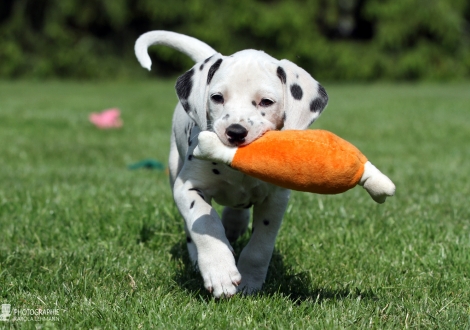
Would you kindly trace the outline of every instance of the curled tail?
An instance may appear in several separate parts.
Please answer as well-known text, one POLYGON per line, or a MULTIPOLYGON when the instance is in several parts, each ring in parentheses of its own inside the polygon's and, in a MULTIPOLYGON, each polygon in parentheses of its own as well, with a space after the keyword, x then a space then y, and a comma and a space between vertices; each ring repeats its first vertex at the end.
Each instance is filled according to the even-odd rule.
POLYGON ((152 45, 159 44, 167 46, 184 53, 196 62, 201 61, 216 53, 215 50, 205 43, 197 39, 178 33, 166 31, 151 31, 141 35, 137 40, 135 44, 135 53, 138 60, 142 67, 146 68, 150 71, 152 63, 147 51, 147 48, 152 45))

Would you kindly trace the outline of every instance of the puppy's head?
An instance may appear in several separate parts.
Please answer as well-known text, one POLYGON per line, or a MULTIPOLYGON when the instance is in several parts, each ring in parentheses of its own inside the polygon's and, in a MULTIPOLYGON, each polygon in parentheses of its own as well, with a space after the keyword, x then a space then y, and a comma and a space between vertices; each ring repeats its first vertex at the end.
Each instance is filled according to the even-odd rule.
POLYGON ((304 130, 313 123, 327 105, 328 97, 323 87, 304 70, 288 60, 279 61, 260 51, 246 50, 227 57, 217 54, 197 64, 190 70, 178 78, 176 85, 177 96, 188 114, 202 130, 213 130, 218 136, 221 141, 227 145, 239 146, 249 144, 268 130, 293 129, 304 130))

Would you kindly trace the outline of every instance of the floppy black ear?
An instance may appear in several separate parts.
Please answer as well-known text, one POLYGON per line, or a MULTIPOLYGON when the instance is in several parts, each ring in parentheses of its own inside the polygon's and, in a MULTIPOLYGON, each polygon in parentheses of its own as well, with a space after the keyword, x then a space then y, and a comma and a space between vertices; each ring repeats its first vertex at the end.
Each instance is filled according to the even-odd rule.
POLYGON ((287 60, 281 60, 277 69, 277 75, 283 84, 284 90, 284 109, 285 113, 283 130, 291 129, 302 130, 308 128, 319 116, 325 108, 328 102, 328 96, 324 88, 307 72, 292 62, 287 60))
POLYGON ((175 86, 178 98, 188 115, 194 120, 201 130, 207 130, 208 92, 208 88, 213 77, 223 61, 223 56, 219 53, 217 53, 203 61, 196 63, 194 67, 178 78, 175 86))

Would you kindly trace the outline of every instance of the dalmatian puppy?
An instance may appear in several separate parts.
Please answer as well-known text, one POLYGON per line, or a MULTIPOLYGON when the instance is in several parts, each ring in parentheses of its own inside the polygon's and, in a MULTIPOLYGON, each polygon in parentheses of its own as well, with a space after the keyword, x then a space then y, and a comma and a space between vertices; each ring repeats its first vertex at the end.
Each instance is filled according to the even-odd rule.
POLYGON ((203 279, 205 288, 216 297, 229 297, 239 292, 250 294, 260 290, 266 277, 276 238, 288 202, 290 191, 245 175, 223 164, 198 159, 192 154, 198 143, 198 134, 202 131, 213 131, 226 146, 241 146, 249 144, 269 130, 306 129, 316 120, 326 106, 329 99, 325 89, 304 70, 288 60, 278 60, 261 51, 245 49, 230 56, 223 56, 204 43, 194 38, 168 31, 152 31, 139 36, 135 46, 136 56, 142 66, 150 71, 151 61, 146 50, 149 46, 159 44, 171 47, 184 53, 197 62, 192 68, 177 79, 176 92, 179 100, 174 113, 169 160, 170 178, 174 199, 184 220, 189 256, 198 267, 203 279), (248 229, 251 207, 253 216, 251 237, 236 261, 231 244, 248 229), (212 201, 225 207, 220 217, 211 205, 212 201))

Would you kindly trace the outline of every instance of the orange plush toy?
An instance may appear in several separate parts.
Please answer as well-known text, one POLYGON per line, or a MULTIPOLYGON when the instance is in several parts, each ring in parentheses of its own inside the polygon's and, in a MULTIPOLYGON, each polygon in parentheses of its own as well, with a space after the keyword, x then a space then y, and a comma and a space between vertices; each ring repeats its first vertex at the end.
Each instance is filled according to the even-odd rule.
POLYGON ((224 145, 213 132, 201 132, 198 137, 198 145, 194 151, 194 156, 201 159, 223 162, 244 173, 262 180, 285 188, 302 191, 323 194, 336 194, 344 192, 352 188, 358 184, 363 186, 377 203, 383 203, 387 197, 394 195, 395 187, 391 180, 370 163, 367 159, 355 146, 332 133, 324 130, 307 130, 302 131, 288 130, 284 131, 268 131, 261 137, 248 145, 237 148, 224 145))

